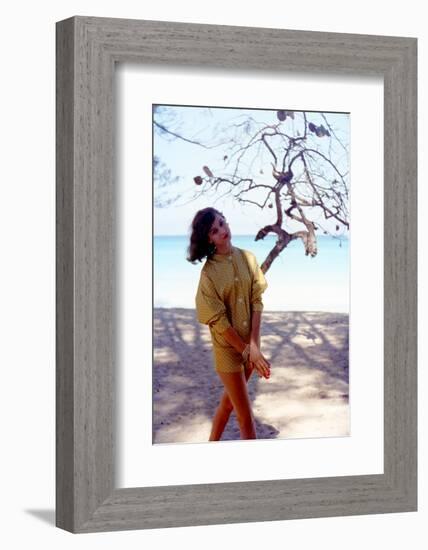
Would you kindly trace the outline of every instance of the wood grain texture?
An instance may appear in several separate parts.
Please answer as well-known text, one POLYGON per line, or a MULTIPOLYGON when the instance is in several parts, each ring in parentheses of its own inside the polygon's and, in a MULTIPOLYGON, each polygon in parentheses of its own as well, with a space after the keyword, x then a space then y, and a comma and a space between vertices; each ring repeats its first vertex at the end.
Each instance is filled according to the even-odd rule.
POLYGON ((410 38, 312 32, 131 20, 76 17, 57 23, 57 526, 73 532, 84 532, 291 519, 296 518, 411 511, 416 510, 417 491, 416 286, 416 111, 416 39, 410 38), (115 206, 113 106, 114 66, 116 61, 194 67, 212 70, 268 71, 280 75, 285 71, 384 76, 385 131, 384 284, 384 358, 384 444, 385 456, 384 475, 118 489, 114 488, 115 450, 115 272, 116 210, 115 206))
POLYGON ((56 50, 57 60, 56 83, 57 102, 56 115, 56 517, 57 525, 65 529, 72 530, 74 525, 74 459, 73 455, 74 449, 73 425, 74 413, 74 353, 73 346, 74 324, 73 306, 74 286, 73 274, 74 258, 73 228, 74 228, 73 207, 74 197, 73 172, 74 150, 74 52, 73 48, 74 38, 74 24, 60 25, 56 37, 56 50))

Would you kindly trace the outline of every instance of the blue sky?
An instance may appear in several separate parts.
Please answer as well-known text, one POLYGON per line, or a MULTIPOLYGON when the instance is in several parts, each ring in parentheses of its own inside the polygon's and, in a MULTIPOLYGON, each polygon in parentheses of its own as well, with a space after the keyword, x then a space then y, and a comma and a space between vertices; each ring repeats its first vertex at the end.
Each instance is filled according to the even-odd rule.
MULTIPOLYGON (((154 235, 185 235, 189 233, 190 224, 196 211, 207 206, 212 206, 225 213, 234 235, 253 235, 262 227, 276 220, 275 209, 266 207, 262 210, 255 205, 241 204, 225 193, 229 188, 224 182, 219 189, 207 192, 208 184, 197 186, 193 178, 198 175, 205 176, 202 166, 208 166, 214 175, 232 175, 238 156, 231 158, 230 140, 238 136, 247 140, 264 124, 278 124, 277 110, 250 110, 226 108, 213 108, 177 106, 162 106, 163 113, 155 115, 159 121, 166 122, 166 126, 189 139, 211 145, 206 148, 154 131, 153 138, 154 155, 159 158, 170 173, 166 185, 162 186, 159 179, 154 178, 154 195, 158 202, 171 203, 163 208, 154 207, 154 235)), ((324 124, 326 119, 341 143, 327 137, 317 138, 312 136, 312 143, 319 148, 323 154, 334 159, 341 173, 349 172, 349 161, 345 147, 349 150, 350 120, 349 113, 324 113, 325 118, 319 113, 307 113, 307 119, 317 125, 324 124)), ((262 144, 240 158, 240 173, 246 177, 253 177, 257 183, 272 183, 272 156, 262 144)), ((290 116, 281 125, 281 130, 288 135, 294 135, 303 129, 303 116, 296 111, 294 121, 290 116)), ((323 214, 313 212, 310 219, 320 224, 320 228, 336 233, 336 221, 325 221, 323 214)), ((267 194, 264 190, 256 196, 257 190, 245 196, 261 203, 267 194)), ((300 224, 291 220, 286 222, 285 229, 292 231, 305 228, 300 224)), ((332 180, 334 174, 326 164, 318 171, 332 180)), ((346 235, 341 229, 338 233, 346 235)))

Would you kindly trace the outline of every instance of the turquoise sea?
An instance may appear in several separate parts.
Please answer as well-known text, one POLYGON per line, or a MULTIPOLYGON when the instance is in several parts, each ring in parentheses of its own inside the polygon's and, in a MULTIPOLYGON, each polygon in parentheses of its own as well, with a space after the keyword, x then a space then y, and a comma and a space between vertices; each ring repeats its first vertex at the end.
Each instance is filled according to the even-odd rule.
MULTIPOLYGON (((292 241, 271 266, 265 275, 268 285, 263 297, 265 310, 349 312, 349 280, 350 276, 349 255, 349 240, 345 238, 336 238, 328 236, 318 236, 318 255, 314 258, 305 256, 302 241, 292 241)), ((153 245, 154 249, 154 307, 176 307, 193 308, 195 295, 202 263, 192 264, 186 260, 188 236, 155 236, 153 245)), ((232 236, 232 245, 241 248, 253 251, 260 265, 275 242, 275 236, 269 236, 263 241, 254 242, 254 236, 232 236)))

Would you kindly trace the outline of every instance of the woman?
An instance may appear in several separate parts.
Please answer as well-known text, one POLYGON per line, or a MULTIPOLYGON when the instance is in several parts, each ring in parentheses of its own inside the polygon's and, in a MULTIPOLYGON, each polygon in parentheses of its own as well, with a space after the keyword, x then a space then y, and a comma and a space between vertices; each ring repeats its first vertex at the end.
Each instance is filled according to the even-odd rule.
POLYGON ((207 258, 202 268, 195 301, 198 321, 209 326, 213 345, 215 369, 224 386, 224 391, 214 417, 209 441, 218 441, 234 408, 240 428, 241 439, 256 439, 256 433, 254 420, 246 384, 255 369, 259 376, 268 379, 270 375, 270 364, 260 351, 260 328, 263 306, 261 295, 268 286, 254 255, 248 251, 232 246, 230 229, 222 213, 213 208, 206 208, 197 212, 192 222, 190 242, 187 260, 193 263, 207 258))

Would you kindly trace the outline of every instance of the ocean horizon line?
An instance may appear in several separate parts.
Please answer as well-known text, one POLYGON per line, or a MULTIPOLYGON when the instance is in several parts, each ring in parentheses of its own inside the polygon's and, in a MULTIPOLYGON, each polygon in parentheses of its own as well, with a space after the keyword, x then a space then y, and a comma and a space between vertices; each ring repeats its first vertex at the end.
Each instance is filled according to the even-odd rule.
MULTIPOLYGON (((349 257, 350 239, 319 235, 318 240, 318 253, 313 257, 305 254, 300 238, 295 240, 274 261, 266 274, 268 287, 264 295, 264 305, 266 310, 344 312, 349 311, 349 257)), ((188 245, 188 236, 178 235, 157 235, 152 242, 154 253, 154 302, 157 307, 165 308, 172 307, 194 307, 194 293, 199 281, 201 265, 196 267, 183 259, 188 245)), ((232 246, 253 251, 260 266, 276 241, 276 235, 264 240, 255 241, 253 236, 232 236, 232 246)))

